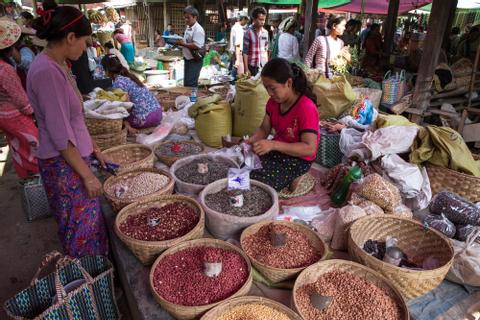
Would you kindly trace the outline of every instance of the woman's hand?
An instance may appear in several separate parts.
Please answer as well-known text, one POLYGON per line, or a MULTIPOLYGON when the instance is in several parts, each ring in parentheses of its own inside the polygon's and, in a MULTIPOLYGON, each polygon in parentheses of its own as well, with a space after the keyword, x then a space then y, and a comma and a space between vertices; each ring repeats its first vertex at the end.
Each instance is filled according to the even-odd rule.
POLYGON ((348 62, 351 62, 351 55, 349 51, 349 46, 344 46, 346 47, 343 47, 340 53, 342 57, 343 56, 348 62))
POLYGON ((92 198, 100 196, 102 193, 102 185, 98 179, 99 178, 95 177, 93 174, 87 178, 83 179, 84 184, 88 194, 92 198))
POLYGON ((94 149, 94 152, 93 152, 95 156, 99 161, 103 168, 106 168, 106 161, 107 163, 110 159, 101 152, 100 149, 94 149))
POLYGON ((274 150, 275 144, 276 143, 272 140, 268 140, 264 139, 253 143, 253 149, 255 153, 261 156, 262 155, 264 155, 274 150))
POLYGON ((128 121, 124 121, 124 123, 127 129, 128 134, 130 135, 134 135, 138 133, 138 130, 137 129, 132 127, 128 121))

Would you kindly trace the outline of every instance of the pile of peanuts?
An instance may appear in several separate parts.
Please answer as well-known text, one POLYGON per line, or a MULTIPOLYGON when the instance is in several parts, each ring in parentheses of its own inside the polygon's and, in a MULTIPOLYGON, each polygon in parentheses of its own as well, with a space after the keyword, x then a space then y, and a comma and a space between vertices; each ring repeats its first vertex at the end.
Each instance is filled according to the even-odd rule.
POLYGON ((298 308, 302 316, 306 320, 402 320, 402 312, 400 307, 394 299, 388 295, 386 291, 369 282, 362 278, 346 272, 337 271, 333 271, 324 274, 319 277, 316 282, 305 285, 301 287, 294 293, 296 298, 298 308), (314 307, 310 301, 310 296, 315 292, 321 295, 333 297, 331 303, 324 310, 320 310, 314 307))
POLYGON ((271 307, 258 303, 251 303, 235 307, 223 314, 215 320, 290 320, 290 317, 283 313, 271 307))
POLYGON ((268 224, 260 228, 258 232, 247 237, 242 242, 242 247, 248 255, 261 263, 275 268, 290 269, 304 267, 308 266, 320 260, 321 254, 310 242, 306 235, 285 225, 268 224), (286 241, 283 246, 275 247, 271 241, 271 231, 286 234, 286 241))
POLYGON ((162 189, 170 182, 170 178, 166 176, 159 173, 145 172, 121 180, 107 187, 106 192, 111 195, 121 199, 130 198, 137 198, 145 196, 156 192, 162 189))
POLYGON ((163 298, 169 302, 185 306, 197 306, 211 304, 226 299, 238 291, 244 284, 248 278, 249 274, 248 266, 244 258, 238 253, 234 251, 210 247, 196 247, 182 250, 167 256, 155 267, 153 278, 153 282, 154 290, 163 298), (215 277, 208 277, 204 271, 205 257, 221 257, 222 269, 219 275, 215 277))

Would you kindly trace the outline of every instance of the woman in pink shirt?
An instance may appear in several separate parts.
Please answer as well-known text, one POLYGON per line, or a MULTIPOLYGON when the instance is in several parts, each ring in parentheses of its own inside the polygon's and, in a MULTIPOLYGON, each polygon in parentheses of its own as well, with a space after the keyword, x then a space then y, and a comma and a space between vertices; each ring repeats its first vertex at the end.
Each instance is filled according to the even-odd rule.
POLYGON ((90 168, 90 158, 93 154, 100 162, 104 162, 104 157, 91 138, 84 121, 82 97, 77 87, 70 70, 67 66, 67 60, 77 60, 86 49, 86 41, 92 32, 89 21, 78 9, 68 6, 61 6, 47 11, 34 21, 33 28, 37 30, 36 36, 47 41, 47 46, 43 52, 37 56, 31 65, 27 79, 27 87, 28 95, 35 111, 39 132, 40 144, 38 154, 40 171, 49 202, 59 227, 59 236, 66 254, 76 257, 87 255, 106 255, 108 251, 108 239, 99 197, 102 192, 102 185, 90 168))
POLYGON ((134 46, 132 42, 132 39, 125 35, 123 29, 119 28, 114 31, 113 36, 116 45, 118 48, 118 44, 120 44, 120 51, 125 58, 129 64, 134 64, 135 52, 134 46))
POLYGON ((15 46, 21 35, 21 28, 16 23, 6 19, 0 19, 0 128, 5 134, 12 153, 13 164, 18 177, 25 178, 33 174, 38 174, 39 171, 35 154, 38 146, 38 130, 34 123, 33 116, 33 110, 21 82, 13 65, 11 59, 15 59, 18 64, 21 56, 15 46))
POLYGON ((266 114, 261 126, 248 141, 253 147, 254 152, 260 155, 263 168, 252 171, 251 178, 266 183, 279 192, 286 187, 290 187, 291 192, 295 190, 302 178, 309 170, 316 156, 319 140, 319 116, 313 95, 308 87, 306 75, 300 67, 281 58, 275 58, 268 62, 262 70, 261 74, 263 83, 270 97, 266 107, 266 114), (266 139, 274 129, 273 141, 266 139))

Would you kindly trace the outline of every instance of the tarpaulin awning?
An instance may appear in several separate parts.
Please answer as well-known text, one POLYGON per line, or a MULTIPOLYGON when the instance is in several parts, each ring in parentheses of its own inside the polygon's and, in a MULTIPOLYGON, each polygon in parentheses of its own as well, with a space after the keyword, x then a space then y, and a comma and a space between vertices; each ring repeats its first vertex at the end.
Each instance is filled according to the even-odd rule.
MULTIPOLYGON (((476 0, 475 1, 469 0, 458 0, 457 7, 457 9, 480 9, 480 1, 476 0)), ((432 5, 430 4, 420 8, 420 10, 427 11, 431 12, 432 5)))
MULTIPOLYGON (((339 6, 347 4, 351 1, 349 0, 318 0, 318 8, 326 8, 339 6)), ((301 2, 301 0, 256 0, 253 2, 266 4, 285 5, 299 5, 301 2)))
MULTIPOLYGON (((352 0, 348 4, 332 7, 324 7, 331 10, 336 11, 358 13, 376 14, 383 15, 388 15, 389 0, 352 0)), ((412 10, 426 5, 432 2, 432 0, 400 0, 399 14, 402 14, 412 10)))

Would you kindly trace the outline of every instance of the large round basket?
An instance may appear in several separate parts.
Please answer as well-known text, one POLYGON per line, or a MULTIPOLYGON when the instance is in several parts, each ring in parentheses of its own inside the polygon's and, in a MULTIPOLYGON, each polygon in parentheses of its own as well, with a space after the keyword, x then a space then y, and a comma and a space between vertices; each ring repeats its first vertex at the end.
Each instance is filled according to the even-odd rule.
POLYGON ((263 214, 251 217, 241 217, 227 214, 227 213, 215 211, 206 205, 205 199, 208 194, 216 193, 226 188, 228 183, 227 179, 222 179, 207 185, 203 191, 200 194, 199 200, 205 211, 206 215, 206 226, 210 233, 216 238, 223 239, 235 238, 239 236, 243 229, 256 223, 264 221, 272 221, 277 217, 279 210, 279 205, 278 194, 272 187, 255 180, 250 180, 251 185, 257 186, 265 190, 271 196, 272 202, 272 206, 263 214))
MULTIPOLYGON (((169 167, 178 160, 187 157, 185 156, 168 156, 161 153, 160 152, 159 148, 162 146, 167 145, 172 143, 172 141, 167 141, 158 145, 155 149, 155 154, 160 161, 164 163, 169 167)), ((196 146, 198 147, 200 151, 196 153, 187 156, 189 156, 199 154, 203 152, 205 147, 201 144, 193 141, 183 141, 181 142, 177 142, 181 145, 191 145, 196 146)))
POLYGON ((295 282, 293 290, 293 302, 295 310, 306 320, 305 316, 299 308, 296 293, 299 288, 305 285, 316 282, 319 277, 324 274, 329 272, 336 271, 347 272, 358 277, 362 278, 367 281, 386 291, 388 295, 396 301, 401 311, 401 320, 409 320, 410 318, 408 310, 404 299, 400 293, 389 280, 373 270, 357 263, 345 260, 337 259, 330 260, 325 260, 310 266, 300 273, 295 282))
MULTIPOLYGON (((242 232, 240 240, 241 246, 244 251, 244 239, 258 232, 262 227, 270 224, 283 225, 302 233, 307 237, 309 241, 318 251, 322 255, 319 261, 327 259, 328 248, 318 235, 311 229, 303 225, 297 223, 286 221, 263 221, 250 226, 242 232)), ((272 267, 260 262, 246 253, 255 268, 273 283, 276 283, 296 277, 298 274, 308 266, 290 269, 287 269, 272 267)))
MULTIPOLYGON (((429 164, 427 164, 426 168, 430 182, 433 195, 443 191, 450 191, 459 195, 472 202, 480 202, 480 177, 475 176, 463 173, 450 169, 429 164)), ((474 160, 480 160, 480 156, 472 153, 474 160)))
POLYGON ((146 200, 133 203, 123 208, 117 215, 115 223, 115 231, 117 235, 130 249, 135 255, 144 265, 151 265, 161 252, 179 243, 189 240, 201 238, 204 232, 205 216, 203 209, 198 202, 191 198, 179 195, 161 195, 146 200), (196 226, 186 234, 177 238, 161 241, 149 241, 139 240, 126 235, 120 230, 120 226, 129 216, 139 214, 151 208, 161 208, 168 204, 178 202, 185 203, 194 209, 198 214, 199 220, 196 226))
POLYGON ((138 201, 148 200, 156 196, 163 195, 168 195, 173 193, 174 185, 174 180, 168 172, 159 169, 153 168, 141 168, 139 169, 132 170, 116 175, 118 176, 111 176, 104 182, 103 187, 104 195, 109 201, 113 208, 116 212, 128 205, 138 201), (133 197, 119 198, 115 195, 110 193, 109 194, 110 186, 129 179, 144 172, 148 172, 157 173, 168 177, 169 181, 166 186, 159 190, 150 194, 140 197, 135 198, 133 197))
POLYGON ((108 133, 96 135, 91 135, 92 138, 100 149, 103 150, 123 145, 125 145, 127 141, 127 129, 125 128, 119 132, 113 133, 108 133))
POLYGON ((379 272, 391 281, 406 299, 413 299, 430 291, 441 283, 449 270, 453 260, 454 252, 449 240, 441 233, 432 229, 425 230, 422 224, 411 219, 386 215, 365 217, 357 220, 350 226, 348 247, 350 255, 359 262, 379 272), (398 267, 378 259, 366 253, 363 249, 364 244, 368 239, 383 241, 389 236, 397 238, 399 247, 407 256, 421 262, 428 257, 438 260, 440 267, 432 270, 421 270, 421 271, 398 267))
POLYGON ((153 265, 150 272, 150 287, 156 301, 175 318, 181 320, 185 320, 197 318, 207 311, 218 305, 224 301, 229 299, 246 295, 250 290, 253 282, 252 273, 252 268, 248 258, 241 249, 227 242, 214 239, 203 238, 184 242, 183 242, 167 250, 159 257, 157 259, 153 265), (172 303, 166 300, 159 295, 154 288, 153 279, 155 269, 165 257, 180 251, 190 248, 198 247, 200 246, 204 246, 224 249, 234 251, 240 254, 245 260, 248 266, 249 276, 243 286, 235 293, 227 299, 210 304, 201 306, 185 306, 172 303))
POLYGON ((284 305, 275 301, 263 297, 253 296, 246 296, 228 300, 222 303, 216 307, 206 313, 200 320, 214 320, 218 319, 223 315, 227 313, 234 308, 246 305, 256 304, 260 304, 266 306, 284 314, 291 320, 302 320, 302 318, 292 310, 284 305))
POLYGON ((207 185, 202 185, 185 182, 179 179, 175 174, 176 171, 189 163, 198 159, 210 159, 216 161, 223 161, 230 164, 232 168, 239 168, 238 164, 233 160, 226 157, 207 154, 202 154, 198 155, 195 155, 182 158, 175 162, 170 168, 170 173, 173 177, 175 181, 175 187, 176 192, 184 194, 195 195, 199 194, 207 185))
POLYGON ((153 168, 154 164, 154 159, 155 157, 151 148, 141 144, 127 144, 125 145, 119 146, 108 149, 103 152, 113 163, 120 165, 118 172, 119 173, 125 172, 133 169, 146 168, 153 168))
POLYGON ((110 134, 118 134, 122 129, 123 123, 123 119, 101 119, 89 118, 85 118, 85 122, 88 130, 91 135, 110 134))

